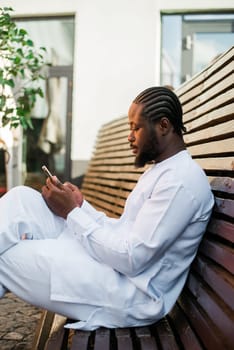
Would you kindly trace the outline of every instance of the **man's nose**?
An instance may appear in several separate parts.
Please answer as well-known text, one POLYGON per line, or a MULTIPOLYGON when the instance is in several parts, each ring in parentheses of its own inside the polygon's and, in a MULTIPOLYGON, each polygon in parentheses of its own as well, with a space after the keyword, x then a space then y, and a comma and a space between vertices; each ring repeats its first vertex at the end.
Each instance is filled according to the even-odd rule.
POLYGON ((128 140, 129 142, 133 142, 135 139, 135 137, 133 131, 131 131, 128 136, 128 140))

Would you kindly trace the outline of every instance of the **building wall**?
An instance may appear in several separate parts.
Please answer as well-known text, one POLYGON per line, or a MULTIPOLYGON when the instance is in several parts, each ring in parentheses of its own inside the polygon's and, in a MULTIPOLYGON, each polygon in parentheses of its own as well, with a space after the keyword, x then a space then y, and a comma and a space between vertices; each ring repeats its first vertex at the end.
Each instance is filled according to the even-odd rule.
POLYGON ((127 114, 129 105, 138 92, 149 86, 159 84, 160 70, 160 38, 161 34, 160 25, 160 11, 171 13, 185 11, 184 12, 228 9, 234 8, 234 0, 182 0, 178 1, 172 0, 60 0, 53 1, 43 0, 12 0, 4 1, 0 0, 0 6, 11 6, 15 11, 15 16, 37 16, 71 14, 75 15, 75 39, 73 112, 72 135, 72 150, 71 157, 74 163, 73 172, 74 177, 82 173, 85 168, 86 161, 90 158, 98 129, 104 123, 114 118, 127 114))

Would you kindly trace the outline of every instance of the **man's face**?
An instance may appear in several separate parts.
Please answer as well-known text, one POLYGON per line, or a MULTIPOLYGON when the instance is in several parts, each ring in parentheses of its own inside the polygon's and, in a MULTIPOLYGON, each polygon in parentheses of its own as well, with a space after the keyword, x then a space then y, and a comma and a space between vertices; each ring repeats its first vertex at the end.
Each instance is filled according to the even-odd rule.
POLYGON ((153 160, 156 160, 159 153, 159 149, 160 149, 156 132, 156 128, 152 127, 147 121, 141 114, 143 108, 143 104, 138 104, 132 103, 129 110, 129 118, 130 132, 128 138, 129 143, 130 141, 130 146, 132 150, 136 157, 135 160, 135 167, 143 167, 147 163, 153 160))

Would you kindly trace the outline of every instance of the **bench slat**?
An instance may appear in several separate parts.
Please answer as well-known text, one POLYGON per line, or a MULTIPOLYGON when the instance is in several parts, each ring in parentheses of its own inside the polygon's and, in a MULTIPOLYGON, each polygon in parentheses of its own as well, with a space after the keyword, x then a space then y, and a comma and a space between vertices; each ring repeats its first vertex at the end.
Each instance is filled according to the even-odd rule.
POLYGON ((215 74, 215 72, 222 70, 230 61, 233 62, 234 48, 234 47, 231 47, 231 48, 219 57, 219 59, 214 62, 213 62, 190 80, 177 89, 177 91, 178 95, 182 98, 183 95, 187 95, 188 92, 192 90, 194 86, 198 85, 201 81, 206 80, 210 77, 210 76, 215 74))
POLYGON ((179 307, 177 303, 171 312, 170 311, 169 318, 173 323, 174 326, 178 334, 180 341, 185 349, 194 350, 202 350, 203 348, 198 340, 196 335, 189 324, 187 319, 182 311, 179 307))
POLYGON ((226 93, 221 94, 213 98, 213 99, 209 101, 205 104, 197 107, 197 108, 190 111, 184 114, 183 119, 185 123, 192 120, 197 118, 210 111, 214 110, 222 105, 228 104, 233 102, 233 98, 234 90, 233 88, 226 93))
POLYGON ((131 340, 131 336, 130 331, 128 328, 123 328, 125 329, 117 329, 115 330, 115 334, 117 341, 117 349, 120 350, 134 350, 133 345, 131 340))
MULTIPOLYGON (((229 154, 227 153, 232 154, 232 146, 234 143, 234 138, 232 137, 233 138, 228 138, 224 140, 215 141, 207 143, 202 143, 203 140, 200 140, 201 143, 197 145, 187 147, 188 150, 193 157, 201 156, 203 157, 212 155, 210 156, 214 157, 217 156, 218 158, 221 154, 221 157, 224 153, 229 154)), ((234 164, 231 165, 234 166, 234 164)))
POLYGON ((197 85, 187 91, 186 90, 186 94, 180 96, 181 103, 186 104, 186 102, 191 100, 195 97, 201 94, 202 92, 207 90, 218 83, 217 82, 223 79, 228 75, 229 75, 233 73, 233 62, 231 61, 225 65, 222 69, 221 71, 218 71, 208 77, 201 74, 200 76, 199 83, 197 80, 197 85))
POLYGON ((94 350, 109 350, 110 336, 110 330, 105 328, 98 328, 95 333, 95 337, 94 350))
POLYGON ((164 350, 170 349, 173 350, 179 350, 179 346, 176 340, 174 333, 171 328, 167 319, 165 318, 164 318, 159 321, 156 324, 154 328, 154 331, 157 335, 158 340, 160 344, 161 349, 164 350))
POLYGON ((135 332, 137 339, 137 344, 140 344, 140 349, 149 350, 159 350, 159 348, 154 337, 152 337, 151 333, 148 327, 137 327, 135 328, 135 332))
MULTIPOLYGON (((135 181, 129 182, 131 181, 125 181, 121 179, 106 179, 98 178, 98 184, 104 186, 104 187, 106 186, 116 188, 129 190, 130 191, 135 187, 136 183, 135 181)), ((86 185, 88 188, 90 184, 91 187, 92 185, 97 183, 95 177, 86 176, 85 179, 84 183, 82 185, 82 192, 83 190, 83 186, 85 189, 86 185)))
POLYGON ((234 216, 234 209, 233 200, 224 198, 215 197, 215 204, 214 211, 219 213, 227 215, 233 218, 234 216))
POLYGON ((202 242, 199 249, 205 256, 211 259, 231 273, 233 274, 234 272, 234 255, 233 248, 224 245, 224 244, 217 242, 211 240, 206 237, 202 242))
POLYGON ((217 265, 200 255, 198 255, 193 264, 192 269, 196 271, 204 282, 202 282, 208 284, 219 297, 234 311, 234 284, 232 276, 226 271, 222 269, 217 265))
POLYGON ((183 104, 183 111, 185 115, 191 111, 194 111, 195 109, 202 108, 213 107, 209 104, 211 100, 214 100, 214 96, 220 96, 220 94, 222 98, 222 102, 220 102, 220 104, 224 104, 232 98, 233 100, 233 96, 227 96, 229 95, 224 93, 227 89, 229 87, 233 86, 234 77, 233 72, 233 67, 234 67, 233 63, 230 64, 231 68, 231 74, 226 77, 214 85, 209 88, 211 89, 205 90, 201 89, 200 93, 186 104, 183 104))
POLYGON ((187 316, 201 343, 206 349, 224 349, 224 345, 226 346, 225 350, 231 350, 230 342, 228 346, 225 339, 212 322, 202 310, 194 301, 192 295, 188 294, 185 289, 178 301, 179 304, 187 316))
MULTIPOLYGON (((200 143, 207 142, 208 140, 208 145, 210 144, 210 140, 213 139, 217 139, 223 137, 227 138, 228 135, 232 136, 234 133, 234 120, 230 120, 230 121, 222 123, 219 124, 212 127, 208 127, 205 129, 188 134, 184 136, 184 139, 187 145, 188 146, 194 143, 200 143)), ((234 142, 233 138, 232 141, 234 142)), ((231 149, 230 147, 229 152, 231 149)))
POLYGON ((213 218, 209 224, 207 229, 208 231, 209 232, 225 239, 231 242, 232 243, 234 243, 234 224, 231 223, 223 220, 213 218))
MULTIPOLYGON (((204 129, 207 127, 227 121, 233 119, 234 103, 229 104, 208 112, 198 118, 187 123, 186 124, 187 133, 195 130, 204 129)), ((185 138, 189 139, 185 134, 185 138)), ((191 135, 193 134, 189 134, 187 135, 191 135)))
POLYGON ((225 177, 217 177, 211 180, 210 184, 213 191, 220 191, 232 194, 234 194, 234 180, 233 178, 225 177))
POLYGON ((225 338, 230 341, 232 338, 234 341, 234 332, 233 334, 234 321, 233 312, 232 314, 225 304, 218 297, 218 296, 203 284, 192 274, 190 274, 187 284, 188 288, 195 298, 197 307, 200 306, 200 308, 204 309, 206 314, 215 325, 216 327, 223 336, 225 338))
MULTIPOLYGON (((69 350, 79 350, 77 349, 84 350, 88 350, 89 339, 90 337, 90 332, 86 331, 75 331, 73 338, 72 336, 72 340, 71 349, 69 350)), ((56 350, 55 348, 54 350, 56 350)))
POLYGON ((209 158, 205 158, 203 159, 194 157, 194 158, 199 165, 206 171, 208 170, 217 171, 232 171, 234 170, 233 157, 225 157, 209 158))

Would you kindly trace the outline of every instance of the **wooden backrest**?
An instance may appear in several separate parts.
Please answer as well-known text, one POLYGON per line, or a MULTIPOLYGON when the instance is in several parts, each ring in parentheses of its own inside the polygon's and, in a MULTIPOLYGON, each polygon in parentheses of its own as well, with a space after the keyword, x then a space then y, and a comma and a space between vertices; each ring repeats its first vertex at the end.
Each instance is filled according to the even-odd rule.
POLYGON ((179 322, 178 314, 184 314, 190 320, 192 331, 197 335, 204 346, 210 349, 232 349, 234 342, 234 282, 233 278, 234 268, 234 253, 233 249, 234 235, 234 184, 233 180, 234 158, 234 69, 234 48, 231 49, 214 62, 202 72, 176 91, 183 105, 184 119, 187 129, 185 140, 188 149, 192 156, 203 168, 209 178, 212 189, 215 196, 215 205, 210 223, 190 272, 186 286, 170 316, 179 322))
MULTIPOLYGON (((215 205, 210 223, 190 272, 186 287, 169 317, 178 327, 178 336, 183 332, 183 319, 189 319, 190 327, 181 339, 185 348, 191 348, 191 339, 196 339, 196 349, 206 347, 210 349, 231 349, 234 343, 234 283, 233 279, 234 267, 234 254, 233 250, 234 232, 233 218, 234 214, 234 184, 233 180, 234 158, 234 60, 234 47, 233 47, 213 62, 205 69, 179 88, 176 92, 182 103, 184 115, 184 121, 187 131, 184 136, 188 151, 205 171, 209 179, 215 198, 215 205)), ((102 210, 112 217, 118 217, 122 212, 125 201, 140 175, 146 169, 136 170, 133 165, 133 157, 127 141, 128 130, 127 117, 122 117, 104 125, 99 132, 94 153, 84 180, 82 188, 86 199, 98 209, 102 210)))

